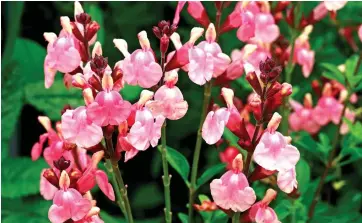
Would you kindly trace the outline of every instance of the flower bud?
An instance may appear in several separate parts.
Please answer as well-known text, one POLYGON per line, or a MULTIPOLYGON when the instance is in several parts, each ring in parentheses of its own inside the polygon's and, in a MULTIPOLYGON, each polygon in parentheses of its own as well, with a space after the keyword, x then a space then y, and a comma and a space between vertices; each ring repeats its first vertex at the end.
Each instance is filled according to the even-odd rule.
POLYGON ((96 57, 95 56, 95 55, 102 56, 102 49, 101 45, 99 41, 97 41, 94 46, 92 52, 92 58, 96 57))
POLYGON ((260 84, 259 79, 255 72, 251 72, 246 75, 246 78, 249 83, 258 95, 262 95, 262 88, 260 84))
POLYGON ((262 202, 267 205, 269 205, 271 201, 275 199, 277 195, 277 192, 276 191, 272 189, 268 189, 265 194, 261 202, 262 202))
POLYGON ((242 154, 238 154, 234 159, 232 163, 232 167, 234 171, 238 172, 242 172, 243 168, 243 159, 242 154))
POLYGON ((59 170, 61 171, 65 170, 70 166, 71 162, 70 160, 66 160, 62 155, 57 161, 53 161, 54 166, 59 170))
POLYGON ((70 179, 69 176, 65 170, 63 170, 62 169, 61 174, 59 181, 59 187, 61 188, 65 188, 63 189, 69 188, 70 183, 70 179))
POLYGON ((233 103, 234 93, 232 89, 227 88, 223 87, 221 90, 222 94, 223 97, 228 107, 228 108, 232 108, 234 106, 233 103))
POLYGON ((116 82, 121 79, 123 78, 123 71, 120 66, 120 64, 118 61, 115 65, 115 66, 111 74, 112 77, 114 82, 116 82))
POLYGON ((215 42, 216 38, 216 32, 215 27, 213 23, 210 23, 205 33, 205 39, 209 42, 215 42))
POLYGON ((304 98, 304 102, 302 103, 304 103, 304 107, 308 108, 312 108, 313 106, 312 95, 309 93, 307 93, 304 98))
POLYGON ((292 86, 288 83, 283 83, 282 86, 282 88, 280 92, 282 96, 288 96, 292 94, 292 86))
POLYGON ((168 49, 169 45, 169 37, 168 37, 164 34, 162 38, 160 40, 160 47, 161 55, 165 55, 168 49))
POLYGON ((90 61, 90 66, 92 71, 96 73, 99 77, 102 77, 104 72, 107 67, 108 63, 108 58, 104 58, 104 57, 100 55, 100 56, 96 54, 94 58, 90 61))
POLYGON ((273 82, 271 86, 268 89, 266 95, 267 98, 271 98, 272 97, 282 89, 282 85, 278 82, 273 82))
POLYGON ((102 91, 103 89, 101 84, 98 78, 94 75, 88 80, 89 85, 93 86, 91 87, 98 91, 102 91))
POLYGON ((275 171, 268 170, 258 165, 256 165, 256 167, 252 173, 248 180, 251 182, 249 183, 259 180, 263 179, 269 176, 270 176, 276 172, 278 171, 274 170, 275 171))
POLYGON ((344 89, 340 91, 339 100, 340 103, 342 103, 347 99, 348 95, 348 91, 345 89, 344 89))
POLYGON ((84 38, 77 25, 73 22, 71 22, 71 26, 73 35, 80 41, 83 42, 84 38))
POLYGON ((92 39, 98 31, 100 28, 99 24, 97 22, 93 21, 87 25, 86 30, 87 30, 86 33, 86 38, 88 41, 92 39))
POLYGON ((43 174, 43 177, 47 179, 49 183, 50 183, 56 187, 58 188, 59 186, 59 180, 55 172, 53 171, 55 170, 50 169, 46 169, 43 174))
POLYGON ((94 101, 93 92, 91 88, 87 88, 83 90, 83 97, 86 105, 88 105, 92 103, 94 101))
POLYGON ((191 1, 189 3, 188 1, 188 6, 187 10, 190 15, 200 24, 204 27, 207 27, 210 23, 207 13, 204 7, 200 1, 194 1, 196 2, 191 1))
POLYGON ((92 20, 90 15, 86 13, 82 12, 84 13, 81 13, 75 16, 75 20, 79 23, 83 24, 84 25, 89 24, 92 20))
POLYGON ((213 202, 209 200, 205 200, 203 201, 202 201, 201 205, 195 204, 193 206, 195 210, 202 211, 214 211, 218 209, 218 208, 215 202, 213 202))
POLYGON ((162 37, 161 34, 161 29, 160 31, 159 27, 155 26, 153 26, 152 30, 156 37, 159 39, 162 37))
POLYGON ((279 113, 275 112, 272 117, 268 124, 267 129, 268 127, 269 132, 274 133, 279 126, 279 125, 281 121, 282 117, 279 113))

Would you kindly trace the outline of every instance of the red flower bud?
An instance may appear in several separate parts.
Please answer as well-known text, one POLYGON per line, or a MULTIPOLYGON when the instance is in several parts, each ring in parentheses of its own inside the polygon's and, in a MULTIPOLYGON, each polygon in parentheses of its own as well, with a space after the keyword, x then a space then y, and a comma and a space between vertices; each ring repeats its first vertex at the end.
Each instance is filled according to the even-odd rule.
POLYGON ((246 75, 246 78, 249 83, 258 95, 262 95, 262 88, 260 84, 259 79, 256 74, 255 72, 251 72, 246 75))
POLYGON ((71 22, 72 32, 75 37, 80 41, 83 42, 84 38, 77 26, 74 22, 71 22))
POLYGON ((100 28, 99 24, 97 22, 93 21, 91 23, 87 25, 86 30, 86 38, 88 41, 91 40, 100 28))
POLYGON ((75 20, 80 23, 84 25, 85 25, 91 22, 91 16, 89 14, 82 12, 84 13, 81 13, 77 15, 76 14, 75 20))
POLYGON ((93 89, 97 90, 98 91, 102 91, 103 89, 101 84, 98 78, 94 75, 88 80, 89 85, 91 85, 93 89))
POLYGON ((162 37, 161 34, 161 30, 156 26, 155 25, 152 29, 154 34, 155 34, 156 37, 160 39, 162 37))
POLYGON ((271 171, 264 168, 258 165, 256 165, 256 167, 249 178, 249 181, 252 182, 256 181, 257 180, 263 179, 275 173, 277 171, 271 171))
POLYGON ((207 13, 204 7, 201 2, 194 1, 196 2, 191 1, 189 3, 188 1, 188 6, 187 10, 192 17, 200 24, 204 27, 207 28, 210 23, 207 13))
POLYGON ((56 187, 59 188, 59 180, 55 172, 53 171, 55 170, 50 169, 46 169, 43 174, 43 177, 47 179, 49 183, 50 183, 56 187))
POLYGON ((54 166, 59 170, 61 171, 65 170, 70 166, 71 162, 70 160, 66 160, 62 155, 57 161, 53 161, 54 166))
POLYGON ((273 82, 271 86, 268 89, 266 95, 267 98, 269 98, 273 96, 277 93, 282 89, 282 85, 278 82, 273 82))
POLYGON ((220 161, 227 164, 226 168, 230 170, 232 169, 232 163, 235 157, 240 153, 238 149, 232 146, 228 146, 224 151, 219 153, 220 161))
POLYGON ((92 71, 96 73, 99 77, 103 77, 103 74, 106 68, 107 68, 108 62, 108 58, 104 58, 104 57, 100 55, 100 56, 96 54, 94 58, 90 61, 90 66, 92 71))
POLYGON ((169 45, 169 37, 164 34, 162 38, 160 40, 160 50, 162 55, 165 55, 168 49, 169 45))

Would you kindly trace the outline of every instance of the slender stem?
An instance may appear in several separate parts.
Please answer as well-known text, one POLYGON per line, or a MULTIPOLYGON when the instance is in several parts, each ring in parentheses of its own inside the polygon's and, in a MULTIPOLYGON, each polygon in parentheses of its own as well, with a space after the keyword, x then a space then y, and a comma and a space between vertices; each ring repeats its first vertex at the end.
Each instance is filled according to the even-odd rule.
MULTIPOLYGON (((114 159, 108 160, 108 158, 106 162, 111 164, 112 170, 112 178, 115 178, 117 189, 118 190, 123 201, 123 205, 120 206, 121 210, 122 210, 126 213, 126 217, 128 221, 128 223, 132 223, 134 222, 131 209, 129 200, 127 194, 127 189, 124 183, 120 170, 119 171, 118 161, 114 159)), ((111 153, 111 157, 113 157, 114 150, 112 141, 112 137, 107 138, 106 136, 105 138, 107 150, 107 151, 111 153)))
POLYGON ((161 140, 162 144, 161 146, 162 162, 164 175, 162 176, 164 186, 165 206, 166 206, 164 210, 166 223, 168 223, 172 222, 172 217, 171 202, 170 189, 170 185, 171 175, 169 175, 167 158, 167 154, 166 135, 166 122, 165 122, 162 127, 161 132, 161 140))
POLYGON ((106 166, 107 171, 111 174, 112 178, 111 177, 113 187, 115 188, 115 192, 117 197, 116 203, 117 203, 121 210, 125 217, 126 215, 126 213, 122 196, 120 192, 120 189, 118 185, 117 180, 112 167, 112 163, 110 159, 106 159, 105 168, 106 166))
POLYGON ((235 212, 232 218, 232 223, 239 223, 240 221, 240 212, 235 212))
POLYGON ((202 132, 201 134, 203 124, 205 119, 208 108, 209 103, 211 94, 212 82, 210 81, 211 82, 207 82, 204 86, 204 98, 202 110, 201 117, 197 134, 197 138, 194 153, 192 167, 191 177, 191 181, 189 189, 189 223, 193 223, 193 206, 196 189, 196 181, 198 169, 198 164, 199 160, 202 141, 202 132))

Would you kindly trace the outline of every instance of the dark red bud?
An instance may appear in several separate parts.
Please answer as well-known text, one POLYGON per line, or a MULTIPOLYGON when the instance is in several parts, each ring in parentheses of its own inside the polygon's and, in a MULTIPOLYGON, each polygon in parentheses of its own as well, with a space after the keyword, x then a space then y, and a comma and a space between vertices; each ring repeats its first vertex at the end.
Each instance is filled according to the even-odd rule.
POLYGON ((117 67, 114 68, 111 75, 113 79, 114 83, 123 78, 123 72, 121 68, 117 66, 117 67))
POLYGON ((100 28, 99 24, 97 22, 93 21, 87 25, 86 30, 87 30, 86 33, 86 38, 89 42, 91 40, 100 28))
POLYGON ((53 171, 55 170, 50 169, 46 169, 43 174, 43 177, 47 179, 49 183, 50 183, 56 187, 59 188, 59 180, 55 172, 53 171))
POLYGON ((91 16, 89 14, 82 12, 84 13, 77 14, 75 20, 76 18, 76 21, 84 25, 85 25, 91 22, 91 16))
POLYGON ((79 41, 83 42, 84 38, 77 26, 74 22, 71 22, 73 36, 74 35, 79 41))
POLYGON ((165 55, 168 49, 169 45, 169 37, 164 34, 162 38, 160 40, 160 48, 161 54, 165 55))
POLYGON ((263 179, 275 173, 277 171, 271 171, 264 168, 258 165, 256 167, 249 178, 249 181, 252 182, 256 181, 257 180, 263 179))
POLYGON ((246 78, 249 83, 258 95, 262 95, 262 89, 258 78, 255 72, 251 72, 246 75, 246 78))
POLYGON ((70 166, 71 162, 70 160, 66 160, 63 156, 61 157, 56 161, 53 161, 54 166, 61 171, 65 170, 70 166))
POLYGON ((102 91, 103 89, 101 84, 98 78, 94 75, 90 78, 89 78, 88 82, 94 89, 98 91, 102 91))
POLYGON ((104 58, 104 57, 100 55, 100 56, 96 54, 94 58, 91 60, 90 65, 92 71, 95 72, 98 76, 103 77, 103 74, 106 68, 107 68, 108 62, 108 58, 104 58))
POLYGON ((153 34, 154 33, 156 37, 160 39, 162 37, 161 34, 161 30, 158 28, 160 27, 154 26, 152 30, 153 30, 153 34))
POLYGON ((282 85, 278 82, 273 82, 271 86, 268 89, 266 95, 267 98, 269 98, 273 96, 277 93, 282 89, 282 85))
POLYGON ((260 71, 263 73, 268 73, 272 71, 272 70, 276 65, 276 63, 271 58, 267 57, 268 58, 264 61, 260 61, 259 66, 260 71))

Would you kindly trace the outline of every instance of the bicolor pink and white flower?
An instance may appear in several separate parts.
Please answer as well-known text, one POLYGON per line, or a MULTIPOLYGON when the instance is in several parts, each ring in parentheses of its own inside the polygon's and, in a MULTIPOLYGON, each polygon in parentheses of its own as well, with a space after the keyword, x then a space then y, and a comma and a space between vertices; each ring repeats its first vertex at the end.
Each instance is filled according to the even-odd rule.
POLYGON ((69 142, 73 143, 82 148, 87 148, 93 146, 97 144, 102 140, 103 136, 102 128, 94 123, 90 120, 87 114, 87 110, 85 106, 81 106, 73 110, 67 110, 62 116, 62 121, 61 119, 62 127, 62 131, 64 139, 69 142))
POLYGON ((222 208, 227 210, 231 209, 232 211, 239 212, 243 212, 250 208, 254 204, 256 197, 254 190, 250 187, 248 181, 246 177, 242 172, 243 168, 243 162, 242 155, 240 154, 235 157, 233 164, 233 169, 228 171, 222 175, 220 179, 214 179, 210 184, 211 194, 215 203, 222 208))
POLYGON ((79 192, 73 188, 69 188, 70 184, 70 179, 66 171, 62 171, 60 178, 59 183, 60 190, 56 192, 53 200, 53 204, 50 208, 48 213, 49 219, 52 223, 62 223, 70 219, 77 221, 82 219, 90 210, 92 206, 91 202, 87 198, 83 198, 79 192))
POLYGON ((252 206, 249 210, 249 212, 248 217, 249 217, 251 221, 258 223, 280 223, 280 222, 276 213, 275 212, 269 205, 272 200, 275 199, 277 192, 271 189, 268 189, 263 199, 253 205, 252 206))
POLYGON ((116 39, 113 41, 116 46, 126 58, 119 64, 123 72, 123 77, 125 82, 130 85, 138 85, 144 88, 149 88, 155 85, 159 82, 162 77, 162 69, 160 65, 156 62, 154 53, 151 48, 150 43, 147 37, 147 32, 143 31, 138 34, 139 41, 142 48, 135 51, 131 54, 128 52, 127 45, 126 41, 122 39, 116 39))
POLYGON ((284 192, 286 193, 290 193, 295 189, 297 188, 298 184, 296 177, 296 171, 294 166, 292 169, 279 171, 278 175, 277 176, 277 184, 280 189, 284 192))
POLYGON ((64 73, 70 72, 76 69, 81 63, 81 57, 79 51, 79 44, 77 39, 73 36, 69 18, 67 17, 61 17, 62 30, 59 35, 59 37, 54 33, 44 33, 44 38, 48 41, 47 52, 44 63, 45 83, 45 88, 50 88, 54 81, 55 76, 57 71, 64 73))
POLYGON ((255 149, 253 158, 256 163, 262 167, 266 169, 271 171, 275 170, 279 171, 286 170, 293 168, 299 160, 300 156, 298 149, 292 145, 290 145, 285 137, 280 133, 276 131, 282 117, 279 114, 275 113, 272 118, 268 125, 268 129, 264 132, 258 144, 255 149))

